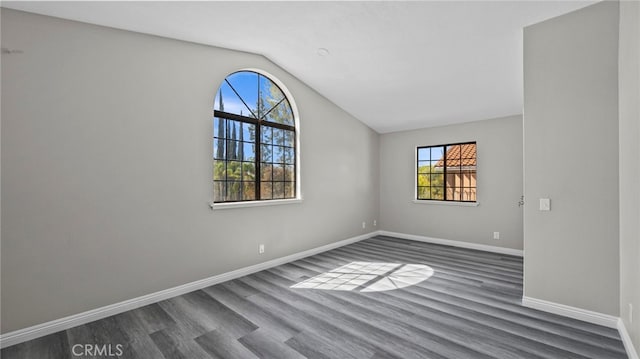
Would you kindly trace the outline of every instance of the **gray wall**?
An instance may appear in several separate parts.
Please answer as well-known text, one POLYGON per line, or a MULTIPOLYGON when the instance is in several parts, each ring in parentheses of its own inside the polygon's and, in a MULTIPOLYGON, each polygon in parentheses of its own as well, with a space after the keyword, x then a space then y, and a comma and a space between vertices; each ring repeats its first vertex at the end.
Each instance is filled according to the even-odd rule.
POLYGON ((620 199, 620 315, 635 345, 636 351, 640 354, 640 189, 638 185, 640 181, 640 2, 634 1, 622 1, 620 5, 619 82, 619 107, 620 199), (629 304, 633 304, 633 323, 629 319, 629 304))
POLYGON ((525 255, 524 278, 525 296, 617 316, 619 311, 618 178, 618 3, 607 1, 525 28, 524 33, 524 174, 525 185, 524 244, 525 255), (551 212, 540 212, 538 198, 551 197, 551 212))
POLYGON ((470 123, 386 134, 380 135, 380 229, 394 232, 518 249, 522 249, 523 234, 522 223, 522 211, 517 204, 523 192, 522 175, 522 117, 518 115, 504 118, 479 121, 470 123), (477 179, 478 187, 477 192, 479 207, 466 207, 437 204, 418 204, 411 202, 415 195, 415 152, 417 146, 434 145, 466 141, 477 141, 477 156, 478 166, 477 179), (493 240, 493 231, 500 231, 500 240, 493 240))
POLYGON ((2 333, 74 314, 366 233, 378 215, 378 135, 264 57, 221 49, 2 9, 2 45, 24 52, 2 56, 2 333), (259 68, 272 74, 289 88, 300 111, 303 204, 210 211, 208 204, 212 196, 212 107, 215 91, 226 75, 241 68, 259 68), (258 243, 266 243, 266 254, 257 255, 258 243), (368 229, 362 230, 361 221, 367 221, 368 229))

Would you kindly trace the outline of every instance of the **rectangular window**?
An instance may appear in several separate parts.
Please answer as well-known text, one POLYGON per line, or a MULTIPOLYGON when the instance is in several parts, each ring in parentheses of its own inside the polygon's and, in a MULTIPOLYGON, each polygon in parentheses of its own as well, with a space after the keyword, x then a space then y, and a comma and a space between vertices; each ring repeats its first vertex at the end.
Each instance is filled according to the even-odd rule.
POLYGON ((454 201, 459 202, 476 202, 476 173, 477 169, 476 154, 476 142, 417 147, 416 186, 416 200, 454 201))
POLYGON ((296 198, 295 149, 294 145, 295 131, 290 126, 257 122, 259 124, 244 123, 242 117, 235 115, 233 120, 221 117, 214 117, 214 136, 213 140, 214 170, 213 178, 214 182, 214 202, 230 202, 296 198), (259 129, 260 138, 256 133, 259 129))

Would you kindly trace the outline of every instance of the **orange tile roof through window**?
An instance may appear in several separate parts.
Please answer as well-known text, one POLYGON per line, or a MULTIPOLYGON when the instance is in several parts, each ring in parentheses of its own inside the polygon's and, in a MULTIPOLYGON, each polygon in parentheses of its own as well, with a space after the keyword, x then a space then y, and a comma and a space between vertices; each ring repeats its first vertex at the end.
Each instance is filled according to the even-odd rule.
MULTIPOLYGON (((448 146, 446 154, 447 163, 447 167, 457 167, 461 165, 464 166, 476 166, 476 143, 467 144, 448 146)), ((443 167, 444 163, 444 159, 440 159, 435 166, 438 167, 443 167)))

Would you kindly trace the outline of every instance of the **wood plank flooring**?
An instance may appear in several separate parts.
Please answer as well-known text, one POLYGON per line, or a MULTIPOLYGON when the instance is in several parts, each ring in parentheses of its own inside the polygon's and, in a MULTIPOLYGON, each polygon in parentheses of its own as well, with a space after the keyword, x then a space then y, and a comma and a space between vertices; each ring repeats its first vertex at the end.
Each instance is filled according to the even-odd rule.
POLYGON ((75 344, 122 345, 122 358, 279 358, 453 358, 457 359, 510 358, 627 358, 622 343, 616 330, 522 307, 522 258, 485 252, 379 236, 373 238, 114 316, 3 349, 0 354, 3 359, 24 358, 85 358, 93 356, 74 356, 72 350, 75 344))

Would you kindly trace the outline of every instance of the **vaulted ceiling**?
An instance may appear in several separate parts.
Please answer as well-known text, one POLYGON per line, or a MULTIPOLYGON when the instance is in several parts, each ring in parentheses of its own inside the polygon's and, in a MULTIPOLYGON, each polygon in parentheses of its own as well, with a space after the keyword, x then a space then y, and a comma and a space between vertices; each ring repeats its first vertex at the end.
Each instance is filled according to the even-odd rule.
POLYGON ((415 1, 337 2, 321 1, 289 2, 48 2, 2 2, 2 6, 15 9, 216 46, 262 54, 380 133, 479 120, 522 113, 523 99, 523 82, 522 27, 587 6, 595 1, 548 1, 415 1))

